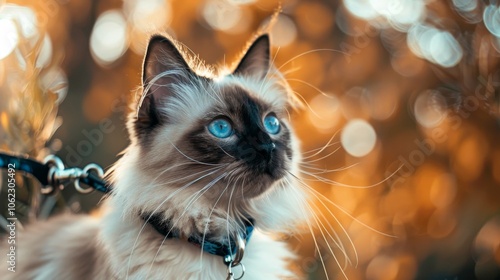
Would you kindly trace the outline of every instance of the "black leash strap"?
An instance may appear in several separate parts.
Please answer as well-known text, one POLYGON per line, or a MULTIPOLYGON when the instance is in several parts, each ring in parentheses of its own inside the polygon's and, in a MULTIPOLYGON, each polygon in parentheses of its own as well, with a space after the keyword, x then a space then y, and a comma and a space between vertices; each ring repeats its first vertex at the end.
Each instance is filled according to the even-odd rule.
POLYGON ((107 194, 111 189, 110 185, 103 180, 103 171, 101 167, 95 164, 89 164, 84 169, 76 168, 66 168, 61 159, 53 155, 46 157, 43 163, 25 156, 12 155, 4 152, 0 152, 0 168, 7 169, 11 168, 31 175, 41 183, 42 187, 42 193, 47 194, 51 194, 63 188, 64 184, 74 182, 76 189, 82 193, 87 193, 96 190, 107 194), (87 188, 83 188, 80 183, 90 186, 87 188))
POLYGON ((7 169, 14 168, 12 169, 16 170, 31 174, 33 176, 44 186, 49 185, 48 179, 48 175, 50 167, 44 164, 32 159, 26 157, 10 155, 5 153, 0 153, 0 168, 7 169))

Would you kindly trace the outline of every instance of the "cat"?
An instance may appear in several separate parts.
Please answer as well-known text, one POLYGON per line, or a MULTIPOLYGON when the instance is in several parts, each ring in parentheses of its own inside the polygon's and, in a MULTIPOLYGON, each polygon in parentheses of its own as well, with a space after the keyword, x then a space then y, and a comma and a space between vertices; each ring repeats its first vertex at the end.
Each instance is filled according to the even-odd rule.
POLYGON ((143 63, 142 94, 126 123, 131 142, 107 176, 114 189, 104 203, 102 216, 64 215, 29 226, 27 230, 19 233, 16 273, 4 273, 4 279, 229 279, 228 267, 232 269, 233 277, 247 280, 295 279, 300 278, 290 268, 290 262, 298 259, 285 243, 275 239, 280 234, 292 234, 307 217, 307 194, 299 183, 301 154, 298 140, 288 119, 288 108, 295 106, 292 94, 282 74, 272 65, 269 35, 262 34, 254 39, 232 70, 220 69, 217 73, 198 60, 188 56, 179 43, 164 35, 153 35, 149 42, 143 63))

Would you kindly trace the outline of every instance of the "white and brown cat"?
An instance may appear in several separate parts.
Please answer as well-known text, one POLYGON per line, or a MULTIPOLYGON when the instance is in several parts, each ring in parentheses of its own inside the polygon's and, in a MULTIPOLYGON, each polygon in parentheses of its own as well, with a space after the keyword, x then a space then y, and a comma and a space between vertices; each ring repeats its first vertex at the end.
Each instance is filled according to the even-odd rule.
POLYGON ((288 120, 287 108, 291 102, 289 88, 282 76, 271 64, 269 36, 263 35, 255 39, 233 71, 208 69, 201 62, 187 56, 176 42, 161 35, 151 37, 144 61, 142 95, 135 112, 129 116, 128 127, 131 143, 108 176, 114 189, 105 202, 105 213, 100 218, 78 215, 65 215, 30 226, 26 231, 20 232, 16 273, 3 273, 3 279, 226 279, 228 266, 223 261, 225 254, 233 255, 238 239, 246 241, 242 263, 246 269, 243 279, 250 280, 297 278, 289 269, 289 261, 295 258, 285 243, 273 239, 277 234, 290 233, 306 218, 306 195, 298 180, 300 156, 298 141, 288 120))

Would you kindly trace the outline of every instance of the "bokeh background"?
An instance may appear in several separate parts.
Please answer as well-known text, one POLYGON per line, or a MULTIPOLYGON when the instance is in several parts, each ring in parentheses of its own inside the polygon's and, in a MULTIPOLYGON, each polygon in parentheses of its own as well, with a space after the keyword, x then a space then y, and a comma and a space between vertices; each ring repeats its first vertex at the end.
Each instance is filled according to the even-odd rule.
MULTIPOLYGON (((310 279, 337 279, 500 279, 500 125, 499 102, 500 10, 497 1, 457 0, 342 0, 285 1, 263 0, 34 0, 0 1, 0 149, 41 158, 55 152, 70 166, 81 166, 94 161, 108 168, 128 143, 124 122, 129 102, 135 98, 140 81, 141 63, 148 37, 155 32, 167 32, 184 44, 196 55, 211 64, 229 64, 239 57, 248 40, 275 15, 277 20, 270 29, 275 64, 283 71, 296 94, 306 105, 291 115, 308 162, 305 178, 318 198, 312 206, 319 220, 313 236, 307 233, 286 238, 301 256, 294 268, 310 279)), ((37 183, 18 175, 19 212, 29 219, 43 219, 67 207, 75 212, 88 212, 95 208, 101 198, 97 193, 84 196, 68 188, 55 198, 33 197, 37 183)))

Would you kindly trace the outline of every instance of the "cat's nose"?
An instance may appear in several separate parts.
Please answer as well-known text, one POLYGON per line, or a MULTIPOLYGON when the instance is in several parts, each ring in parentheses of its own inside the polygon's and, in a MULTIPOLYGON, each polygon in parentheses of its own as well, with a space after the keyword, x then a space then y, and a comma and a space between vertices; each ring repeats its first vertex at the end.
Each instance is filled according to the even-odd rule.
POLYGON ((276 149, 276 145, 273 140, 267 133, 262 132, 261 131, 255 139, 254 137, 254 142, 253 144, 256 150, 260 155, 263 160, 267 163, 271 161, 273 154, 274 150, 276 149))
POLYGON ((271 141, 272 142, 263 143, 258 146, 258 150, 264 158, 265 162, 268 163, 271 161, 273 154, 274 150, 276 149, 276 145, 275 143, 271 141))
POLYGON ((275 159, 277 155, 277 146, 275 142, 266 134, 255 132, 250 135, 246 135, 238 145, 237 152, 237 158, 241 159, 251 165, 254 170, 258 170, 262 172, 271 172, 274 167, 275 159))

